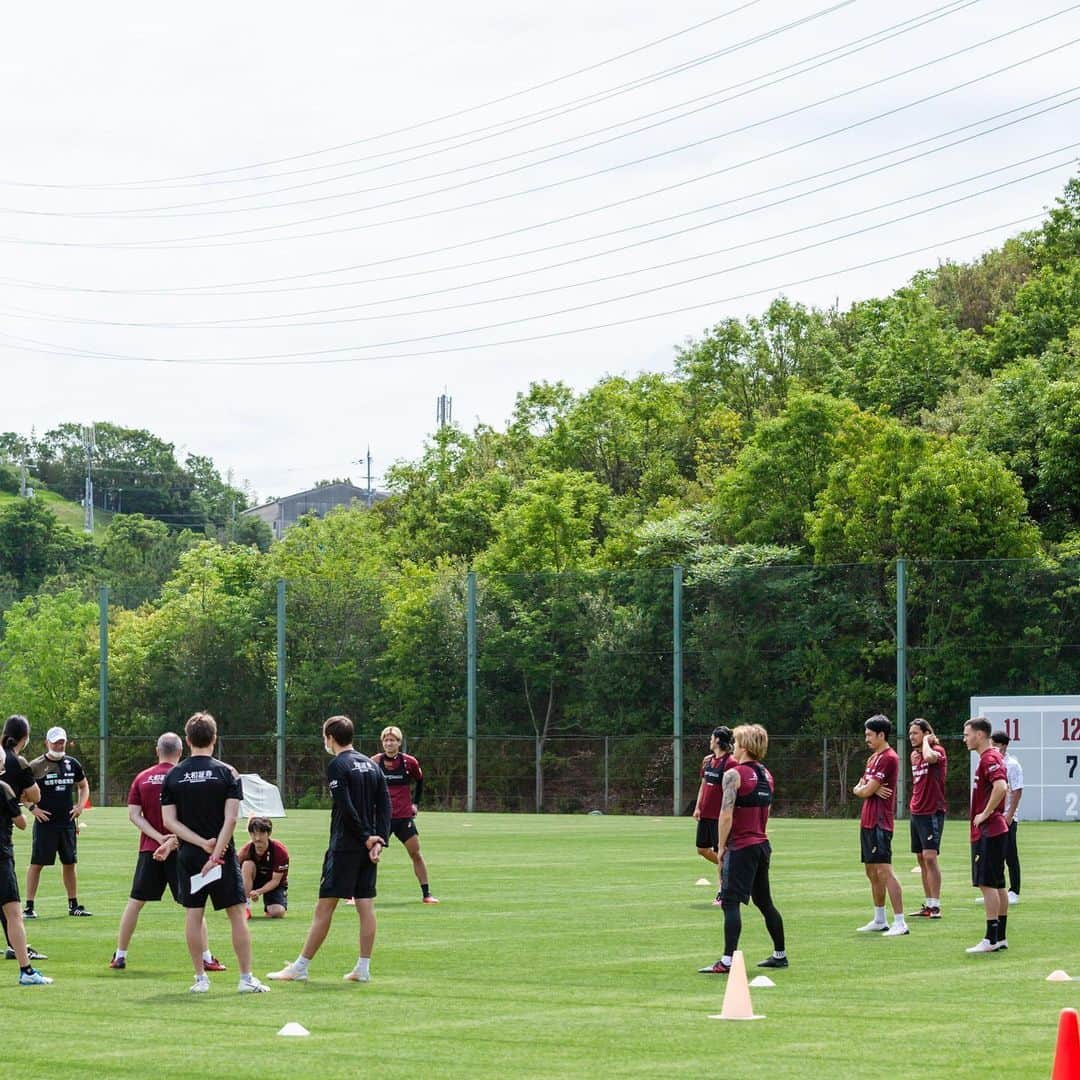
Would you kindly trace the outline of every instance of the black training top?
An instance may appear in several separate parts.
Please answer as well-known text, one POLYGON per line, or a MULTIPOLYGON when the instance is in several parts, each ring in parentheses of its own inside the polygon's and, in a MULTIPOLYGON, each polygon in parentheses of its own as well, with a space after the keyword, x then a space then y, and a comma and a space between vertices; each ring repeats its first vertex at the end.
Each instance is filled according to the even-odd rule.
POLYGON ((30 762, 30 767, 40 788, 41 795, 38 806, 51 815, 47 822, 35 821, 35 828, 75 828, 70 814, 75 802, 75 787, 86 778, 83 768, 75 758, 65 755, 57 761, 42 755, 30 762))
POLYGON ((327 766, 327 777, 332 799, 329 848, 334 851, 365 851, 367 838, 379 835, 385 842, 389 837, 391 812, 389 791, 383 773, 371 759, 355 750, 345 750, 335 756, 327 766))
MULTIPOLYGON (((167 773, 161 787, 161 806, 174 805, 181 824, 207 840, 216 839, 225 825, 225 802, 230 799, 242 800, 242 784, 238 774, 228 765, 215 758, 207 756, 192 756, 181 762, 167 773)), ((234 848, 230 838, 228 851, 234 848)))

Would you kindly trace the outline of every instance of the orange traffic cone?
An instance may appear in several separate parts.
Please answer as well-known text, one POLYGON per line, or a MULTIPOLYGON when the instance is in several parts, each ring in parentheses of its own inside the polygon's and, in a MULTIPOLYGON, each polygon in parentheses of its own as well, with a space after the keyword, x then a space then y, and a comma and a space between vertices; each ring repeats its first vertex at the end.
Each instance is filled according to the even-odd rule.
POLYGON ((763 1015, 754 1015, 744 959, 741 949, 734 952, 723 1001, 721 1014, 708 1016, 712 1019, 733 1020, 751 1020, 764 1019, 763 1015))
POLYGON ((1077 1010, 1070 1008, 1062 1009, 1060 1016, 1056 1048, 1052 1074, 1052 1080, 1080 1080, 1080 1025, 1077 1010))

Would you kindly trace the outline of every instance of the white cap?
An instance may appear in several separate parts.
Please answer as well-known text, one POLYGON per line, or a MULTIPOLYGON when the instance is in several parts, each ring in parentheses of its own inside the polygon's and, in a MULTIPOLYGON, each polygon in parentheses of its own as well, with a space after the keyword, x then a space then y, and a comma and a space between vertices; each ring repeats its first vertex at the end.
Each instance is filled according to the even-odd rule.
POLYGON ((46 732, 46 742, 53 743, 62 740, 66 742, 67 738, 66 732, 61 726, 53 726, 46 732))

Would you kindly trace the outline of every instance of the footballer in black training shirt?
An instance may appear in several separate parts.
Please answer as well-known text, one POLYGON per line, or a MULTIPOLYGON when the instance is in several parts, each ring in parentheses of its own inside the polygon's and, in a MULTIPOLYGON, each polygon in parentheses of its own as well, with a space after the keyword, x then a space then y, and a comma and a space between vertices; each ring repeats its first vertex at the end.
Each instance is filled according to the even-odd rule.
POLYGON ((282 981, 307 981, 310 962, 327 936, 336 906, 341 899, 354 899, 360 923, 360 951, 356 966, 342 977, 348 981, 369 982, 370 959, 376 933, 375 898, 377 862, 389 836, 391 809, 389 790, 381 770, 373 761, 353 748, 354 726, 347 716, 334 716, 323 725, 324 747, 333 757, 326 770, 332 801, 329 847, 324 857, 319 893, 312 924, 301 952, 295 961, 268 975, 270 979, 282 981))
POLYGON ((45 735, 46 753, 31 761, 30 766, 40 789, 40 800, 29 808, 34 817, 32 852, 27 872, 25 918, 36 918, 35 903, 42 867, 54 865, 59 854, 63 881, 68 897, 69 915, 83 917, 92 915, 77 900, 77 820, 89 799, 89 784, 80 761, 67 754, 67 733, 62 727, 54 726, 45 735))
POLYGON ((242 784, 236 770, 212 756, 217 737, 216 721, 209 713, 196 713, 185 723, 185 736, 192 755, 168 771, 161 786, 162 819, 165 827, 179 838, 178 863, 180 902, 186 909, 185 933, 196 976, 191 993, 206 993, 210 988, 204 965, 203 917, 206 900, 210 899, 216 911, 225 908, 230 920, 233 944, 240 970, 239 993, 261 993, 269 989, 252 976, 250 937, 246 921, 246 894, 233 840, 242 794, 242 784), (221 877, 210 883, 193 889, 192 876, 211 872, 219 867, 221 877))

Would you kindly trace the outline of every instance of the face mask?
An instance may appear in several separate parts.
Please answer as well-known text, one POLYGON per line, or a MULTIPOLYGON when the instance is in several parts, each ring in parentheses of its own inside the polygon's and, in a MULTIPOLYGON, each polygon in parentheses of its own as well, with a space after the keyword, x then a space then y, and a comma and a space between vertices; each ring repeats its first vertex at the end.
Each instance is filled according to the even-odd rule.
POLYGON ((334 756, 335 752, 332 747, 328 742, 324 742, 324 748, 328 755, 334 756))
POLYGON ((66 755, 65 751, 54 751, 50 750, 46 752, 46 757, 54 761, 61 761, 66 755))

